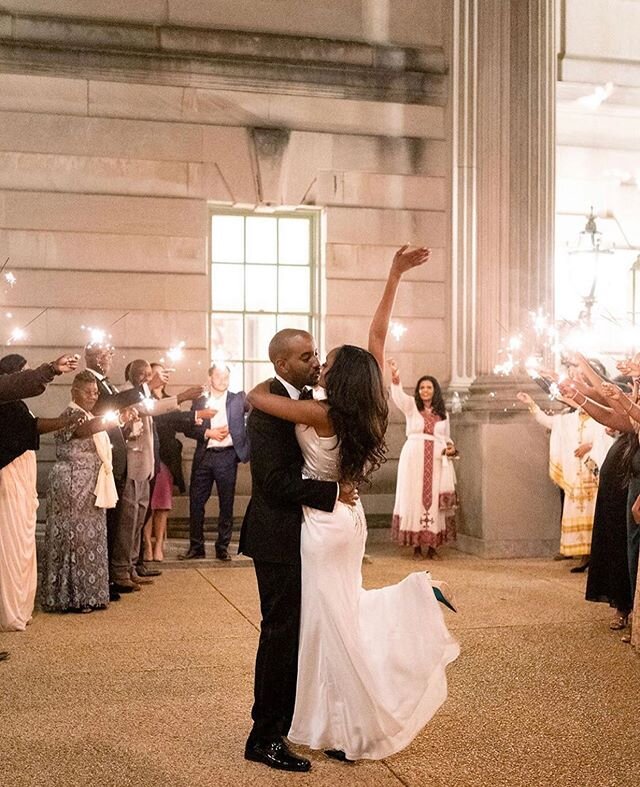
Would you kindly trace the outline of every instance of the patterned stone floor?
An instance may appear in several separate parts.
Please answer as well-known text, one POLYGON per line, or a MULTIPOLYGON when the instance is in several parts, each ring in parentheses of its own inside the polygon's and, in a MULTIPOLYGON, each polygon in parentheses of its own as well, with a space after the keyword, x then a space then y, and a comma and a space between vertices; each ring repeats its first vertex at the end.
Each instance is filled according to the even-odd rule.
MULTIPOLYGON (((544 787, 613 787, 638 785, 640 754, 640 658, 608 628, 609 608, 583 601, 584 576, 569 574, 570 563, 538 560, 487 561, 448 550, 442 561, 426 566, 454 587, 459 614, 446 613, 449 625, 461 642, 462 655, 449 669, 449 699, 441 711, 408 749, 384 761, 343 765, 312 752, 313 771, 304 775, 282 774, 242 760, 242 748, 248 725, 259 614, 253 570, 246 562, 190 564, 178 570, 169 563, 154 584, 92 615, 37 615, 26 633, 0 633, 0 649, 10 649, 11 659, 0 664, 0 783, 12 787, 167 786, 184 787, 304 784, 308 787, 355 785, 425 787, 544 787)), ((399 580, 410 571, 424 567, 389 545, 371 544, 371 563, 364 566, 365 585, 373 587, 399 580)))

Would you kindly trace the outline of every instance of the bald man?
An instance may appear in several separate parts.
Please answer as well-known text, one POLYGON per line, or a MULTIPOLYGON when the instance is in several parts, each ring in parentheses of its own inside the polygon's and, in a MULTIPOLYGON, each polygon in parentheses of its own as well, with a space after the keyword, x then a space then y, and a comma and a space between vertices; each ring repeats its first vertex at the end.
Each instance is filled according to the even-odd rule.
MULTIPOLYGON (((303 457, 295 436, 295 425, 254 409, 249 415, 248 424, 252 493, 241 531, 239 551, 253 558, 261 604, 262 622, 255 669, 254 703, 252 711, 253 726, 246 743, 245 758, 278 769, 299 772, 309 771, 310 761, 293 754, 283 739, 290 727, 295 702, 301 593, 300 536, 303 504, 325 511, 332 511, 341 490, 337 483, 302 478, 303 457)), ((317 383, 321 370, 314 338, 305 331, 286 329, 276 334, 270 342, 269 355, 275 371, 270 392, 298 400, 304 389, 317 383)), ((346 488, 340 498, 352 503, 351 492, 346 488)))

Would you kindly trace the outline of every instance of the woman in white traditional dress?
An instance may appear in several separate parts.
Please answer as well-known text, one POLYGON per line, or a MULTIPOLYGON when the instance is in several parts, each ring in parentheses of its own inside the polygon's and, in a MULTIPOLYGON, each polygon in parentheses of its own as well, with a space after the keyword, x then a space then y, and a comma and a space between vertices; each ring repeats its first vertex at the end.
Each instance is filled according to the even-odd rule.
MULTIPOLYGON (((367 532, 364 511, 359 500, 354 508, 338 502, 330 514, 304 506, 301 536, 302 599, 296 704, 288 739, 342 759, 381 759, 407 746, 442 705, 447 695, 446 666, 458 656, 459 646, 448 632, 436 596, 447 604, 446 592, 424 572, 413 573, 395 585, 373 590, 363 590, 361 568, 367 532)), ((397 287, 404 272, 427 261, 431 252, 424 248, 409 251, 406 246, 396 253, 382 298, 372 322, 369 337, 369 351, 348 344, 328 352, 319 383, 326 389, 326 401, 296 401, 269 393, 269 383, 258 385, 248 396, 250 403, 264 412, 296 423, 296 433, 304 458, 304 476, 346 482, 359 486, 384 460, 384 438, 389 415, 381 373, 386 334, 397 287)))
MULTIPOLYGON (((35 452, 39 447, 39 435, 65 427, 75 419, 68 418, 44 419, 35 417, 21 400, 0 405, 0 631, 23 631, 32 618, 37 581, 36 548, 35 535, 38 498, 36 487, 36 463, 35 452)), ((11 374, 27 368, 27 360, 19 354, 12 354, 0 359, 0 374, 11 374)))
POLYGON ((406 394, 402 387, 398 367, 394 360, 390 359, 392 400, 405 416, 407 440, 402 449, 399 459, 395 501, 392 522, 392 539, 402 545, 414 547, 414 557, 438 558, 437 547, 455 539, 455 509, 457 504, 455 490, 455 474, 449 458, 457 454, 450 436, 450 424, 440 386, 435 376, 425 375, 418 379, 413 397, 406 394), (423 556, 423 547, 428 551, 423 556))
POLYGON ((542 411, 527 392, 518 392, 517 399, 527 406, 539 424, 550 430, 549 476, 564 492, 561 527, 560 554, 566 557, 580 557, 580 563, 571 569, 571 573, 580 573, 588 569, 598 484, 599 468, 613 442, 613 438, 606 434, 605 427, 580 409, 572 409, 562 413, 551 415, 542 411))

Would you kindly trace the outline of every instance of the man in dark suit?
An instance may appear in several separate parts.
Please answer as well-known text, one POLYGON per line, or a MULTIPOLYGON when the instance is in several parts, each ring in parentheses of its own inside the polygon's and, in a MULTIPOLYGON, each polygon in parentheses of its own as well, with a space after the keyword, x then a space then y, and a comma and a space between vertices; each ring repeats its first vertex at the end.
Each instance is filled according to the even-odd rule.
MULTIPOLYGON (((310 762, 295 755, 283 740, 290 727, 295 703, 301 594, 300 536, 303 504, 325 511, 332 511, 338 498, 352 505, 355 495, 354 491, 336 483, 301 478, 303 459, 295 434, 295 425, 253 409, 247 421, 251 453, 252 495, 242 526, 239 551, 253 558, 261 604, 262 622, 255 669, 255 694, 252 712, 253 726, 246 743, 245 758, 278 769, 301 772, 310 770, 310 762)), ((321 373, 314 338, 305 331, 286 329, 274 335, 269 347, 269 356, 277 375, 271 384, 271 393, 298 399, 303 388, 316 384, 321 373)))
MULTIPOLYGON (((112 366, 114 349, 110 344, 96 342, 88 344, 85 348, 85 366, 96 378, 99 396, 97 403, 94 409, 94 414, 103 414, 107 411, 135 405, 146 395, 141 385, 122 392, 110 381, 108 376, 112 366)), ((121 512, 123 494, 127 476, 127 447, 122 428, 117 424, 107 430, 112 446, 112 455, 113 475, 118 495, 117 507, 107 509, 106 519, 107 523, 107 540, 110 572, 112 572, 112 559, 116 533, 121 512)), ((110 575, 110 597, 112 601, 118 600, 121 592, 131 592, 134 588, 121 586, 119 591, 115 587, 115 577, 110 575)), ((165 373, 159 385, 167 382, 168 377, 165 373)), ((151 384, 158 385, 158 381, 154 379, 151 384)))
POLYGON ((216 558, 222 561, 231 560, 228 550, 233 528, 233 510, 238 462, 246 463, 250 456, 245 424, 246 401, 244 392, 233 393, 228 390, 230 371, 228 367, 214 365, 209 369, 210 393, 193 402, 192 410, 201 410, 208 407, 216 411, 213 418, 207 419, 185 431, 186 436, 197 440, 192 466, 190 486, 190 547, 180 559, 199 559, 205 557, 204 526, 206 504, 212 492, 213 484, 216 484, 219 503, 218 536, 215 545, 216 558))

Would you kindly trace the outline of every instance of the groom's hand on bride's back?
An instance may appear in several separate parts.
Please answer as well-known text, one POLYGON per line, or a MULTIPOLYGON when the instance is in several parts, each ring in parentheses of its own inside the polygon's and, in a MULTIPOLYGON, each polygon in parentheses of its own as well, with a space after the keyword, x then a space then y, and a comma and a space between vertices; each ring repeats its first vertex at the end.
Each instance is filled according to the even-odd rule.
POLYGON ((344 482, 339 482, 339 493, 338 500, 343 503, 349 506, 355 506, 359 498, 358 489, 353 484, 344 482))

